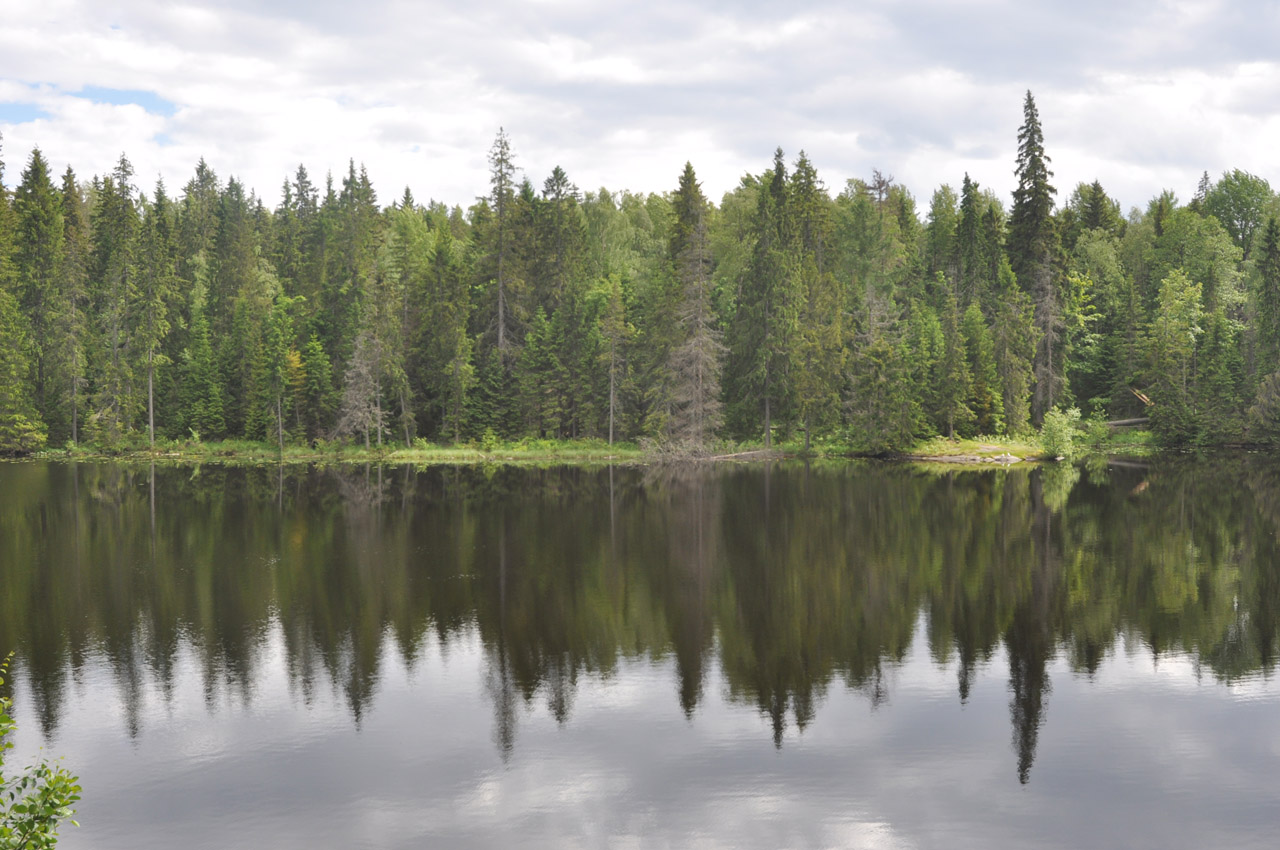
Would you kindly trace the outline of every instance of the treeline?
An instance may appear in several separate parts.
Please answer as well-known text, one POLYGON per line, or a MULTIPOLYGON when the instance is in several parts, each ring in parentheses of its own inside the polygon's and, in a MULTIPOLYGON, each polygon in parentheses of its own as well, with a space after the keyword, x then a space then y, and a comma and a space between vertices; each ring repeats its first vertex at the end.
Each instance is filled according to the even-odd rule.
POLYGON ((489 193, 466 210, 404 196, 382 207, 363 167, 317 186, 303 166, 284 185, 274 211, 232 177, 223 184, 204 160, 175 199, 162 183, 144 197, 125 156, 111 173, 84 182, 69 167, 58 182, 40 151, 33 151, 14 191, 5 187, 0 164, 0 451, 19 452, 72 442, 114 446, 145 440, 242 437, 280 442, 346 438, 365 442, 466 441, 480 436, 645 439, 703 447, 716 438, 833 437, 872 453, 902 447, 921 436, 998 434, 1036 427, 1053 408, 1075 406, 1101 419, 1145 415, 1168 444, 1273 441, 1280 434, 1280 201, 1264 179, 1238 171, 1203 180, 1186 205, 1167 191, 1127 217, 1099 183, 1079 184, 1059 208, 1034 99, 1027 93, 1016 161, 1017 186, 1009 209, 970 179, 936 189, 922 218, 912 194, 888 176, 849 180, 834 198, 803 151, 790 166, 780 149, 765 173, 747 177, 716 206, 706 199, 690 164, 667 195, 579 191, 558 166, 539 188, 519 175, 509 139, 501 130, 490 152, 489 193))

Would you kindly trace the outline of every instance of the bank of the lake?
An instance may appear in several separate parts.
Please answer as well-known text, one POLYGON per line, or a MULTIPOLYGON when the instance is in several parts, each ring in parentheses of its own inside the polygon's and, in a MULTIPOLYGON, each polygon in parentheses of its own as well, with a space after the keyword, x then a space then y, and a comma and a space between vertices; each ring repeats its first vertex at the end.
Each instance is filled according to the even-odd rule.
MULTIPOLYGON (((158 441, 154 449, 143 443, 104 448, 90 445, 45 451, 33 455, 37 459, 144 461, 183 464, 252 464, 273 463, 326 465, 379 463, 429 465, 438 464, 636 464, 687 460, 753 462, 790 458, 857 459, 872 457, 896 461, 969 465, 1034 462, 1053 459, 1035 432, 1013 436, 982 436, 950 440, 941 436, 919 441, 899 453, 869 455, 841 439, 817 439, 806 449, 802 438, 784 441, 766 449, 761 442, 721 443, 706 451, 694 453, 656 444, 608 443, 599 439, 490 441, 438 445, 420 441, 409 447, 397 444, 366 447, 356 443, 320 442, 313 445, 287 444, 282 448, 270 442, 239 440, 208 442, 186 441, 158 441)), ((1125 429, 1099 433, 1079 432, 1074 439, 1074 457, 1147 458, 1159 453, 1159 447, 1148 430, 1125 429)))

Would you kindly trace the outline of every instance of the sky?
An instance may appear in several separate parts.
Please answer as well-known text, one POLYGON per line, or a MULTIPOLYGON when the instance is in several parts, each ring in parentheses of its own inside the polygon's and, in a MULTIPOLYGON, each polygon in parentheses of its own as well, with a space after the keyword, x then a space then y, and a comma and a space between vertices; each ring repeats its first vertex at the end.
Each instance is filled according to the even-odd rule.
POLYGON ((488 151, 500 127, 509 135, 517 166, 538 187, 558 164, 582 190, 670 191, 689 160, 713 200, 768 165, 777 146, 792 160, 804 149, 831 192, 877 169, 910 189, 924 210, 938 185, 958 187, 965 173, 1006 199, 1014 186, 1013 165, 1025 91, 1035 94, 1060 203, 1078 182, 1098 179, 1126 210, 1168 189, 1189 200, 1203 171, 1247 170, 1280 185, 1280 3, 1134 0, 892 0, 768 3, 751 0, 502 0, 462 2, 307 0, 5 0, 0 9, 0 127, 6 184, 13 186, 36 145, 59 174, 70 164, 82 178, 105 173, 126 153, 145 192, 161 177, 172 194, 181 191, 202 156, 223 181, 234 175, 273 207, 285 179, 304 163, 315 181, 345 173, 350 160, 366 166, 382 203, 390 204, 409 186, 416 198, 466 206, 488 191, 488 151))

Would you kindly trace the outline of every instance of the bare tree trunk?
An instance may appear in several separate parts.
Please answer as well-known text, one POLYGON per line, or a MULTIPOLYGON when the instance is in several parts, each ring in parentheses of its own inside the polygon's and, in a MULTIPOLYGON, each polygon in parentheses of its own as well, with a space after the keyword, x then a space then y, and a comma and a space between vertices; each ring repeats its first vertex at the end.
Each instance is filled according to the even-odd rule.
POLYGON ((771 449, 771 410, 769 394, 769 374, 766 366, 764 386, 764 392, 765 420, 764 424, 765 430, 764 434, 765 438, 765 449, 771 449))
POLYGON ((616 356, 615 345, 611 339, 610 350, 610 376, 609 399, 609 446, 613 447, 614 437, 615 407, 616 356))
POLYGON ((282 414, 282 399, 280 395, 277 395, 276 407, 277 409, 277 431, 279 452, 283 454, 283 437, 282 414))
POLYGON ((154 424, 154 400, 153 387, 154 365, 154 352, 149 352, 148 355, 148 428, 150 448, 153 452, 155 447, 154 424))
POLYGON ((403 387, 400 391, 400 398, 401 414, 405 440, 405 445, 408 449, 411 445, 410 429, 409 427, 410 421, 407 409, 407 401, 403 387))

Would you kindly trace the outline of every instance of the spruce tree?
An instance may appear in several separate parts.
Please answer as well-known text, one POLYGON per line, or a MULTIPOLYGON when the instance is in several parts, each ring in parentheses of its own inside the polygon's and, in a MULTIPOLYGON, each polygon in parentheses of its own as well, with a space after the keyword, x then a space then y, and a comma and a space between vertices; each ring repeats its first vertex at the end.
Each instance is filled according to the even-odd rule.
POLYGON ((974 427, 978 434, 991 435, 1002 433, 1004 427, 1004 409, 995 357, 994 341, 978 304, 974 302, 970 304, 964 313, 961 326, 972 383, 972 389, 967 405, 975 417, 974 427))
POLYGON ((20 308, 30 327, 28 359, 32 371, 30 382, 36 413, 43 422, 55 424, 55 439, 66 439, 68 430, 58 415, 60 389, 57 385, 57 335, 55 330, 66 307, 64 293, 60 286, 63 257, 64 225, 59 198, 50 178, 48 164, 37 147, 32 153, 14 197, 15 242, 14 263, 20 295, 20 308))
POLYGON ((8 291, 0 287, 0 454, 26 454, 44 448, 48 433, 31 403, 27 387, 28 373, 27 352, 29 348, 27 338, 28 331, 21 317, 17 301, 8 291))
POLYGON ((1255 294, 1256 329, 1258 344, 1258 375, 1266 376, 1280 369, 1280 225, 1274 216, 1269 219, 1262 238, 1261 253, 1257 260, 1257 283, 1255 294))
POLYGON ((756 240, 750 263, 736 304, 729 353, 729 395, 737 430, 745 435, 762 426, 766 449, 771 447, 774 415, 786 415, 791 396, 791 370, 797 326, 798 302, 794 277, 788 263, 793 235, 789 214, 789 184, 782 149, 775 151, 774 166, 761 191, 754 222, 756 240))
POLYGON ((64 228, 64 254, 60 267, 59 285, 63 308, 55 329, 55 340, 64 414, 63 419, 70 426, 70 438, 73 443, 79 442, 80 409, 87 380, 86 346, 89 329, 89 317, 86 312, 89 305, 89 268, 91 249, 87 203, 72 169, 69 165, 62 179, 60 198, 64 228))
POLYGON ((216 440, 224 436, 223 402, 216 361, 210 338, 209 322, 205 314, 203 285, 198 284, 191 294, 189 347, 183 351, 179 397, 181 415, 190 437, 200 440, 216 440))
POLYGON ((1011 267, 1020 287, 1031 296, 1038 341, 1034 364, 1035 390, 1033 394, 1032 421, 1038 425, 1046 411, 1052 408, 1062 395, 1065 383, 1063 308, 1055 260, 1057 239, 1052 212, 1055 190, 1050 183, 1049 157, 1045 154, 1043 134, 1033 96, 1028 90, 1024 103, 1024 120, 1018 134, 1018 154, 1015 172, 1018 182, 1014 192, 1006 247, 1011 267))
POLYGON ((712 283, 712 260, 708 228, 708 205, 690 162, 686 164, 673 199, 675 220, 670 241, 670 254, 674 274, 682 290, 682 299, 677 317, 680 331, 679 342, 671 351, 668 363, 674 406, 668 432, 677 441, 695 448, 706 447, 721 422, 721 363, 724 350, 714 314, 712 283))
POLYGON ((170 202, 164 192, 163 182, 158 182, 154 199, 142 223, 139 248, 138 282, 136 290, 137 300, 132 310, 134 327, 131 337, 132 355, 137 365, 136 371, 146 376, 148 442, 154 449, 155 431, 155 389, 156 369, 168 362, 163 353, 163 346, 171 325, 169 318, 177 292, 170 202))
POLYGON ((939 271, 937 286, 943 293, 942 306, 939 317, 941 326, 942 348, 937 364, 934 383, 935 421, 944 427, 949 439, 955 440, 957 425, 963 429, 975 421, 975 415, 968 403, 972 394, 973 384, 964 337, 962 333, 958 304, 954 291, 939 271))
POLYGON ((93 403, 98 435, 110 442, 116 442, 133 427, 138 401, 130 353, 130 308, 137 299, 137 260, 139 220, 132 183, 133 169, 123 154, 112 174, 101 181, 92 218, 93 250, 93 270, 90 278, 97 284, 93 307, 97 318, 96 336, 98 343, 90 361, 96 365, 96 392, 93 403))
POLYGON ((303 387, 300 400, 300 416, 305 434, 310 441, 327 434, 331 426, 336 403, 330 360, 318 337, 312 333, 302 353, 303 387))
POLYGON ((796 412, 805 432, 805 447, 808 451, 813 429, 831 426, 838 421, 841 394, 845 387, 846 351, 845 295, 828 261, 832 224, 832 204, 811 162, 802 150, 795 165, 792 183, 791 209, 795 234, 789 265, 796 277, 796 296, 799 301, 793 375, 796 412))

